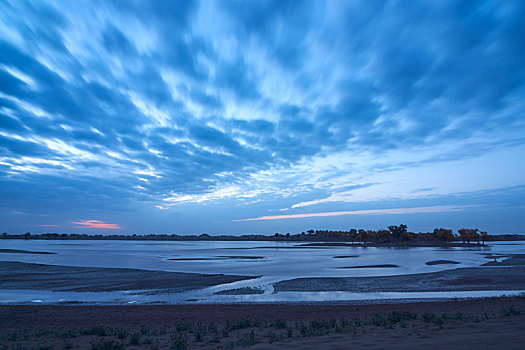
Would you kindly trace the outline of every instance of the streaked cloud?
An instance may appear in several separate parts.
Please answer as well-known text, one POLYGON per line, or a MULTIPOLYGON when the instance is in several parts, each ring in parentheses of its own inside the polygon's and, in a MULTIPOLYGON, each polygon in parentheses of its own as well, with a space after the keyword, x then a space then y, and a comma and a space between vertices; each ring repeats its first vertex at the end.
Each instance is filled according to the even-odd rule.
POLYGON ((299 214, 279 215, 263 216, 255 218, 240 219, 234 221, 249 221, 270 220, 295 219, 317 217, 327 217, 347 215, 385 215, 408 214, 435 213, 452 212, 464 210, 472 206, 459 205, 457 206, 438 206, 424 207, 406 208, 384 209, 373 209, 361 210, 345 211, 329 212, 307 213, 299 214))
POLYGON ((72 222, 70 223, 77 225, 84 226, 88 228, 92 228, 111 229, 121 229, 120 225, 114 224, 104 223, 104 222, 96 220, 79 220, 81 221, 72 222))
MULTIPOLYGON (((229 223, 222 232, 266 229, 244 226, 228 214, 233 206, 247 210, 246 217, 262 217, 278 209, 330 212, 370 207, 381 201, 397 202, 397 207, 420 206, 439 197, 440 205, 456 204, 461 192, 479 193, 478 201, 485 201, 485 191, 525 186, 525 167, 521 161, 525 139, 524 3, 518 1, 480 2, 449 1, 439 2, 302 1, 107 1, 0 1, 0 197, 0 221, 10 230, 26 231, 15 213, 23 212, 36 227, 43 216, 57 222, 70 222, 77 217, 111 217, 131 230, 136 216, 156 225, 155 230, 166 231, 177 230, 172 218, 180 214, 177 224, 194 233, 204 229, 194 213, 200 210, 203 217, 215 210, 218 219, 229 223)), ((524 203, 511 191, 501 195, 501 207, 517 208, 524 203)), ((515 230, 525 229, 521 221, 513 219, 515 230)), ((514 208, 514 218, 524 213, 514 208)))

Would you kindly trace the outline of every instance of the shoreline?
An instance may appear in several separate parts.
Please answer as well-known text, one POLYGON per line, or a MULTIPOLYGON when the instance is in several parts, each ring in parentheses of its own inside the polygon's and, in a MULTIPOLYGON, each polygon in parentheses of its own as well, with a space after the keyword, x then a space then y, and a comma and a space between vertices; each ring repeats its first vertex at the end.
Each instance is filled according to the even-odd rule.
POLYGON ((461 268, 436 272, 405 275, 369 277, 336 277, 302 278, 289 279, 274 283, 274 291, 279 292, 326 292, 331 291, 360 292, 438 292, 498 290, 525 290, 525 266, 493 266, 487 267, 461 268))
POLYGON ((40 264, 8 261, 0 261, 0 289, 9 290, 45 290, 55 292, 102 292, 137 291, 157 289, 177 293, 245 280, 257 278, 259 276, 246 276, 215 274, 204 274, 123 268, 103 268, 40 264))
MULTIPOLYGON (((103 268, 40 264, 10 261, 0 261, 0 290, 36 290, 56 292, 136 292, 145 294, 179 293, 259 278, 260 276, 188 273, 126 268, 103 268)), ((477 267, 467 267, 448 269, 442 271, 384 276, 320 277, 303 277, 281 280, 272 283, 274 293, 285 292, 345 292, 362 293, 393 292, 397 293, 408 292, 511 291, 525 290, 525 254, 511 254, 504 256, 498 255, 499 261, 489 261, 477 267)), ((259 288, 241 286, 217 291, 213 294, 226 294, 241 295, 262 294, 259 288)), ((379 267, 390 267, 395 265, 355 265, 340 268, 349 269, 379 267)), ((440 260, 429 262, 439 264, 455 262, 440 260)), ((494 257, 488 254, 489 259, 494 257)))

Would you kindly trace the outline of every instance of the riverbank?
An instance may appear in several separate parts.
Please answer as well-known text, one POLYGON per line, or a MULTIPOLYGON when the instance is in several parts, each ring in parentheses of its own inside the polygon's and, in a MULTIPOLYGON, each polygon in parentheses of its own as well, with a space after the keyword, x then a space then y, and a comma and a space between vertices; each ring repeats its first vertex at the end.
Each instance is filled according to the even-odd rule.
POLYGON ((0 261, 0 289, 65 291, 72 292, 104 292, 161 289, 169 293, 176 293, 244 280, 255 278, 251 276, 243 276, 216 274, 203 274, 120 268, 97 268, 38 264, 18 262, 0 261))
POLYGON ((281 281, 274 284, 274 291, 279 292, 312 292, 335 291, 358 292, 427 292, 501 290, 525 290, 525 266, 507 266, 505 267, 495 267, 461 268, 429 273, 405 275, 373 277, 333 277, 311 278, 299 278, 281 281))
POLYGON ((504 256, 493 256, 488 253, 487 258, 496 260, 488 262, 479 267, 469 268, 459 268, 437 272, 405 275, 365 277, 333 277, 311 278, 299 278, 281 281, 274 284, 274 291, 279 292, 314 292, 335 291, 358 292, 431 292, 464 291, 507 290, 525 290, 525 255, 519 254, 504 256), (497 261, 498 258, 503 260, 497 261))
POLYGON ((279 348, 288 349, 317 349, 321 348, 340 349, 355 348, 382 349, 386 347, 396 349, 438 348, 461 349, 466 347, 480 349, 521 349, 525 341, 525 297, 504 297, 495 298, 388 304, 355 305, 343 304, 278 304, 188 305, 71 306, 53 305, 0 305, 0 342, 8 348, 40 348, 44 346, 58 348, 120 349, 124 348, 145 349, 227 349, 246 347, 257 349, 279 348))

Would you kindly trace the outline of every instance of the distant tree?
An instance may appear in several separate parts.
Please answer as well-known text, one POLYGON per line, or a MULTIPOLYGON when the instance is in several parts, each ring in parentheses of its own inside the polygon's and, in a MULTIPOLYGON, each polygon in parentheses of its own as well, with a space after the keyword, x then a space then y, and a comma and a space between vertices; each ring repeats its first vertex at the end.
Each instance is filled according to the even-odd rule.
POLYGON ((25 240, 26 239, 29 239, 30 235, 31 236, 30 232, 26 232, 24 235, 25 240))
POLYGON ((382 241, 385 242, 389 241, 390 239, 390 231, 388 230, 380 230, 378 231, 377 232, 377 239, 382 241))
POLYGON ((363 244, 366 245, 368 237, 368 232, 366 230, 360 229, 358 231, 358 235, 361 241, 363 241, 363 244))
POLYGON ((349 230, 349 237, 352 243, 354 243, 358 238, 358 231, 355 229, 353 228, 349 230))
POLYGON ((454 234, 453 236, 452 230, 441 228, 436 228, 433 233, 436 239, 437 239, 443 244, 446 246, 447 245, 447 241, 450 241, 454 239, 454 234))
POLYGON ((7 232, 3 232, 2 235, 4 238, 7 237, 7 232))
POLYGON ((479 241, 481 239, 481 235, 479 233, 479 229, 474 229, 476 230, 472 230, 471 235, 472 236, 470 236, 472 240, 477 240, 475 241, 479 244, 478 245, 480 244, 479 241))
POLYGON ((411 233, 407 231, 406 231, 402 233, 400 238, 402 243, 406 243, 414 238, 414 235, 411 233))
POLYGON ((482 245, 485 245, 485 242, 488 241, 489 237, 488 238, 488 233, 486 231, 482 231, 480 232, 482 243, 482 245))
POLYGON ((463 228, 458 230, 458 232, 464 244, 465 244, 465 242, 470 245, 471 240, 476 239, 477 239, 479 244, 479 229, 471 229, 463 228))
POLYGON ((394 226, 394 225, 388 227, 388 229, 391 233, 394 238, 399 240, 400 239, 401 239, 403 234, 407 232, 407 225, 402 224, 398 226, 394 226))

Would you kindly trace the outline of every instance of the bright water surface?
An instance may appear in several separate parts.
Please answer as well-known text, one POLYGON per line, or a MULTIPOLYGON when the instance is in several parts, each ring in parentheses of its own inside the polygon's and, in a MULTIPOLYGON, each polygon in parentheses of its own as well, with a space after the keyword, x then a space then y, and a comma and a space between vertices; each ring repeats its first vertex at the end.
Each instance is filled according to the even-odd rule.
POLYGON ((269 242, 225 242, 203 241, 170 242, 148 241, 80 241, 24 240, 1 240, 0 248, 53 252, 58 254, 49 255, 0 253, 0 261, 15 261, 59 265, 91 267, 131 268, 183 272, 262 276, 256 279, 231 283, 190 292, 155 295, 137 295, 132 292, 98 293, 83 293, 24 290, 20 291, 0 290, 0 303, 76 301, 110 303, 125 303, 164 302, 173 303, 206 302, 283 302, 306 301, 336 301, 423 298, 440 298, 501 295, 510 292, 496 291, 388 293, 312 292, 286 292, 274 293, 272 284, 278 281, 303 277, 328 277, 383 276, 432 272, 463 267, 477 267, 487 261, 484 254, 525 254, 525 242, 492 242, 488 247, 472 248, 450 248, 446 249, 433 247, 400 248, 352 247, 298 247, 301 243, 269 242), (264 290, 265 294, 236 296, 214 295, 217 291, 241 287, 256 287, 264 290), (393 268, 375 268, 345 269, 341 267, 392 264, 400 266, 393 268), (451 260, 461 264, 428 266, 424 263, 434 260, 451 260), (355 256, 346 258, 333 258, 337 256, 355 256), (168 259, 192 259, 174 261, 168 259), (263 259, 250 259, 255 257, 263 259))

